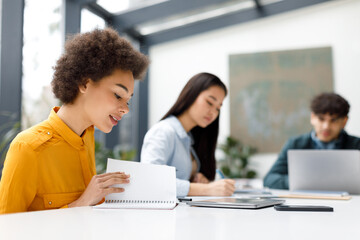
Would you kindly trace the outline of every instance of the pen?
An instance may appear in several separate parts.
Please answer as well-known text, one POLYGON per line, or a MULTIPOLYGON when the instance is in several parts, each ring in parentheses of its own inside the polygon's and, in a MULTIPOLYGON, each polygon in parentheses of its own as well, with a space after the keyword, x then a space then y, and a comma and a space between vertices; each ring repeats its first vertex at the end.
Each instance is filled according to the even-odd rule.
POLYGON ((226 178, 222 171, 220 169, 216 169, 216 171, 222 179, 225 179, 226 178))
POLYGON ((178 198, 179 201, 182 202, 192 201, 192 198, 178 198))

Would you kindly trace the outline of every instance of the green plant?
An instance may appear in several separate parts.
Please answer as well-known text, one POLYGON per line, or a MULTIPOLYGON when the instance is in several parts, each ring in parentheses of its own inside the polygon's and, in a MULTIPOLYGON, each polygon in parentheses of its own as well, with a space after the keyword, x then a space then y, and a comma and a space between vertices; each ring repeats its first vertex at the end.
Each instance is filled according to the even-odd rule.
POLYGON ((96 141, 95 142, 95 152, 96 166, 96 170, 98 174, 104 173, 106 171, 107 159, 110 158, 118 159, 122 160, 126 160, 133 161, 136 155, 136 150, 134 149, 126 149, 120 146, 121 145, 115 146, 113 150, 105 148, 100 142, 96 141))
POLYGON ((0 126, 0 171, 1 171, 6 155, 9 146, 11 142, 14 138, 20 131, 20 122, 16 121, 16 114, 14 114, 2 112, 0 115, 7 119, 8 121, 0 126))
POLYGON ((249 161, 249 157, 256 152, 256 148, 242 144, 240 141, 232 137, 227 137, 225 144, 220 145, 220 149, 222 150, 225 155, 224 159, 220 160, 221 167, 220 167, 223 172, 227 177, 232 178, 253 178, 257 175, 255 171, 248 168, 249 161))

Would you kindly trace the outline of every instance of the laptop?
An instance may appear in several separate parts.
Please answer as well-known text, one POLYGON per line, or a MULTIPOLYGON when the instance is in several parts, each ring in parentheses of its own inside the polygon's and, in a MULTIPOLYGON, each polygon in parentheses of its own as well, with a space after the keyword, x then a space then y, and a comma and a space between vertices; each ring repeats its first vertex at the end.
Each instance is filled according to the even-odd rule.
POLYGON ((304 190, 335 191, 345 191, 351 194, 360 194, 360 150, 289 150, 288 155, 289 191, 304 190))
POLYGON ((187 204, 191 206, 206 207, 227 208, 253 209, 257 209, 267 207, 273 206, 278 204, 282 204, 286 200, 264 198, 266 199, 258 198, 221 198, 219 199, 212 199, 196 201, 190 201, 186 202, 187 204))

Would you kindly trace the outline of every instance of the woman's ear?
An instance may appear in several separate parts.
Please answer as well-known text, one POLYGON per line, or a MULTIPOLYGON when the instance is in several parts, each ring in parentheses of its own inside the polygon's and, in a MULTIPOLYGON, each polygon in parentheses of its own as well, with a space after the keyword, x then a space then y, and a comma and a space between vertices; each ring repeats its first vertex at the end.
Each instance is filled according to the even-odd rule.
POLYGON ((79 89, 80 93, 85 93, 88 87, 89 82, 90 84, 90 79, 87 79, 84 84, 79 85, 79 89))

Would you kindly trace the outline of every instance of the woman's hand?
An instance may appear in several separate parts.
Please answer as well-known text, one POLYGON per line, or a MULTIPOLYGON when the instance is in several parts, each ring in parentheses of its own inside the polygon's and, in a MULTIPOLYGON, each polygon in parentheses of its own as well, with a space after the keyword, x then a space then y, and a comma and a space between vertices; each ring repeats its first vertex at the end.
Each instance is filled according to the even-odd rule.
POLYGON ((224 179, 220 180, 207 184, 207 195, 212 196, 230 196, 234 193, 235 189, 235 181, 231 179, 224 179))
POLYGON ((235 181, 231 179, 223 179, 221 180, 209 183, 190 183, 190 186, 188 194, 190 196, 230 196, 234 193, 235 189, 235 181))
POLYGON ((193 182, 196 183, 209 183, 209 180, 201 173, 196 173, 193 179, 193 182))
POLYGON ((131 176, 121 172, 115 172, 113 173, 109 173, 101 174, 93 176, 89 184, 79 199, 69 204, 68 207, 88 206, 97 204, 107 195, 113 193, 119 193, 124 191, 124 188, 112 187, 112 185, 117 184, 125 184, 130 182, 129 177, 131 176))

